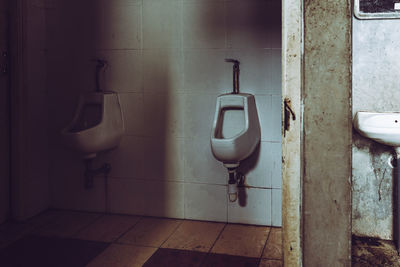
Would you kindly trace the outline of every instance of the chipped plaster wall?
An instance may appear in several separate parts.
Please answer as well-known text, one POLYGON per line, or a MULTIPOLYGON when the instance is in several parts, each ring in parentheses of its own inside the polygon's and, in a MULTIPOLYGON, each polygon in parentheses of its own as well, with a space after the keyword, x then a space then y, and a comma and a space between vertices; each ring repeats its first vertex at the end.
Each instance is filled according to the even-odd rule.
POLYGON ((335 0, 319 1, 305 0, 304 5, 304 87, 303 91, 304 107, 304 165, 303 190, 304 266, 350 266, 351 206, 351 105, 351 0, 335 0))
MULTIPOLYGON (((357 111, 400 111, 400 83, 399 79, 400 67, 400 20, 359 20, 353 17, 353 117, 357 111)), ((393 169, 389 166, 388 161, 393 152, 393 148, 370 141, 353 131, 353 200, 353 234, 377 237, 384 239, 393 239, 393 215, 392 211, 393 205, 392 185, 393 181, 393 169)))

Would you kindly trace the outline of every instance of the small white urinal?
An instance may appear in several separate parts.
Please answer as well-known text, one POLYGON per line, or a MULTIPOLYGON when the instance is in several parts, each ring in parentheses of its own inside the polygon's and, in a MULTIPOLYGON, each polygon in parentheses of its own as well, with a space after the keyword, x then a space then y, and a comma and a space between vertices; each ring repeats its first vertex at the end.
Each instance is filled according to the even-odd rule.
POLYGON ((216 110, 213 123, 211 135, 211 146, 212 152, 215 158, 220 161, 229 169, 237 168, 242 160, 250 156, 260 142, 260 127, 255 100, 254 96, 250 94, 240 93, 236 94, 226 94, 218 96, 217 99, 216 110))
POLYGON ((62 135, 67 145, 81 153, 85 159, 95 158, 98 152, 108 150, 118 146, 124 132, 124 124, 122 112, 118 94, 114 92, 94 92, 81 94, 79 101, 73 120, 67 127, 62 130, 62 135))

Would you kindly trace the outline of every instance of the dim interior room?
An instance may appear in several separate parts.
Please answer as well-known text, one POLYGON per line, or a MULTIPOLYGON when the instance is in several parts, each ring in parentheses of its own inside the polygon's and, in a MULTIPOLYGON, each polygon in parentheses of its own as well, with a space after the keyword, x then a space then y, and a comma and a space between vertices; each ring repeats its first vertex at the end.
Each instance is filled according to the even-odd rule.
POLYGON ((282 227, 281 100, 282 96, 281 75, 281 1, 252 1, 240 0, 228 1, 154 0, 148 1, 130 0, 106 1, 37 1, 25 2, 21 8, 23 14, 24 62, 22 74, 25 81, 23 99, 25 124, 18 126, 31 134, 24 136, 23 151, 19 186, 11 193, 14 219, 23 220, 29 218, 49 208, 84 211, 137 215, 273 226, 282 227), (261 140, 254 153, 238 167, 245 177, 236 202, 230 202, 227 196, 228 173, 222 163, 213 157, 210 147, 210 135, 217 96, 232 92, 232 64, 224 62, 227 57, 240 60, 240 92, 254 94, 261 128, 261 140), (96 62, 100 58, 108 64, 99 74, 100 85, 103 89, 118 92, 126 130, 117 149, 100 153, 92 163, 96 167, 106 162, 112 166, 108 175, 95 175, 92 189, 85 189, 84 182, 85 165, 81 157, 65 145, 60 132, 72 119, 80 94, 96 90, 96 62))

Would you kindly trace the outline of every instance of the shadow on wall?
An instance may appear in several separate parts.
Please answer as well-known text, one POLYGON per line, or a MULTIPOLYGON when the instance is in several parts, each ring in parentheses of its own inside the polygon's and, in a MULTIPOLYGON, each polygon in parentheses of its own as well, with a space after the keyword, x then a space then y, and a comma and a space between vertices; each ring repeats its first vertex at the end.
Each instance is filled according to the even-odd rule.
POLYGON ((248 186, 246 183, 246 176, 250 171, 254 169, 256 165, 259 160, 260 149, 260 145, 257 145, 257 146, 254 152, 246 159, 241 162, 239 167, 238 170, 239 173, 243 174, 244 178, 244 180, 243 181, 239 183, 238 190, 238 202, 241 207, 247 206, 247 199, 246 186, 248 186))
MULTIPOLYGON (((232 65, 223 62, 225 57, 235 57, 242 61, 244 69, 254 57, 246 58, 246 52, 256 50, 264 53, 264 47, 271 47, 271 32, 280 36, 280 20, 273 16, 265 16, 270 4, 264 1, 238 1, 193 3, 189 1, 179 2, 122 0, 116 1, 66 1, 56 0, 53 8, 47 11, 48 78, 50 129, 54 153, 60 157, 53 158, 51 173, 53 193, 53 206, 64 208, 175 217, 183 217, 188 194, 185 188, 187 175, 185 170, 187 143, 200 140, 208 145, 214 112, 215 101, 208 103, 196 114, 190 114, 187 99, 214 99, 218 94, 230 92, 232 88, 232 65), (109 65, 101 88, 119 92, 124 112, 126 132, 119 148, 99 156, 98 164, 107 159, 113 165, 109 180, 99 177, 95 182, 95 187, 90 193, 83 190, 83 163, 76 158, 72 152, 67 152, 59 140, 59 131, 71 120, 80 92, 95 91, 94 58, 106 59, 109 65), (141 197, 153 197, 152 201, 144 201, 141 197)), ((259 161, 260 149, 259 145, 256 151, 240 165, 240 171, 245 175, 255 167, 259 161)), ((208 176, 223 175, 226 182, 229 174, 214 161, 208 176)), ((219 189, 226 183, 203 181, 201 177, 193 177, 200 180, 194 186, 209 185, 219 189)), ((213 161, 209 146, 206 155, 198 154, 199 164, 213 161)), ((247 206, 247 197, 245 187, 240 187, 239 206, 247 206)), ((249 82, 253 76, 244 73, 243 80, 249 82)), ((249 92, 245 85, 242 92, 257 93, 260 88, 249 92)), ((204 194, 197 198, 203 200, 208 195, 204 194)), ((212 195, 217 203, 221 197, 212 195)), ((255 83, 263 89, 264 83, 255 83)))
MULTIPOLYGON (((215 45, 220 41, 221 36, 225 36, 225 41, 226 57, 233 57, 241 62, 241 69, 245 69, 249 63, 248 58, 245 58, 243 52, 246 50, 263 48, 276 45, 270 36, 280 36, 281 26, 281 14, 279 13, 266 15, 266 11, 270 9, 271 3, 257 1, 250 3, 247 1, 234 1, 227 3, 219 3, 220 8, 212 7, 206 4, 201 4, 197 6, 197 11, 192 18, 201 29, 196 32, 204 33, 204 35, 196 36, 197 43, 187 42, 194 47, 202 47, 202 41, 206 40, 215 45), (221 20, 224 16, 225 20, 221 20), (206 31, 203 29, 210 29, 206 31)), ((244 176, 244 180, 239 183, 238 190, 238 204, 242 207, 246 207, 248 204, 247 188, 250 186, 246 183, 246 175, 258 166, 260 158, 260 145, 258 145, 254 152, 246 159, 242 161, 237 172, 244 176)), ((231 69, 229 68, 227 81, 224 85, 229 93, 231 90, 231 69)), ((248 88, 241 87, 240 92, 247 93, 248 88)), ((260 110, 257 106, 259 116, 260 118, 260 110)), ((264 124, 260 127, 266 127, 264 124)), ((226 171, 226 178, 228 176, 226 171)))

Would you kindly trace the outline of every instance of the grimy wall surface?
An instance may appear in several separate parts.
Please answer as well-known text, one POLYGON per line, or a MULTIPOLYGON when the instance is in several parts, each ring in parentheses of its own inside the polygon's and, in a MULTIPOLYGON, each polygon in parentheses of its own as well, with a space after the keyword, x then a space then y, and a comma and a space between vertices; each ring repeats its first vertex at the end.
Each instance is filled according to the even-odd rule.
MULTIPOLYGON (((399 79, 400 59, 400 20, 359 20, 353 17, 353 116, 358 111, 384 112, 400 110, 400 83, 399 79)), ((353 150, 352 199, 353 211, 352 232, 357 235, 378 237, 384 239, 393 239, 393 195, 392 191, 394 180, 393 168, 388 163, 394 152, 392 147, 379 144, 359 135, 356 131, 353 131, 353 150)))
POLYGON ((350 266, 351 244, 351 133, 351 108, 350 104, 351 88, 351 0, 329 0, 325 1, 307 0, 304 3, 304 87, 303 91, 304 107, 304 152, 303 200, 304 208, 303 212, 304 234, 304 266, 350 266))

